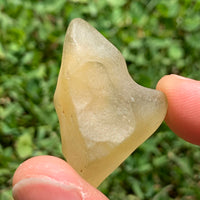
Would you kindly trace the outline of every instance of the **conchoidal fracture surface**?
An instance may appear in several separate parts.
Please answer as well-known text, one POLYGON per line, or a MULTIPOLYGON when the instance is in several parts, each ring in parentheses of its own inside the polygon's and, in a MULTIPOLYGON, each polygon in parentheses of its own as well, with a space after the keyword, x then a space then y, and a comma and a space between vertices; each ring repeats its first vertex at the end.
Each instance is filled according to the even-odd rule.
POLYGON ((63 153, 69 163, 83 178, 96 187, 136 149, 141 144, 157 129, 162 122, 166 114, 167 104, 164 94, 162 92, 143 87, 134 82, 128 73, 126 64, 124 59, 120 52, 106 39, 95 29, 82 19, 74 19, 70 24, 67 31, 64 44, 62 62, 55 94, 54 98, 56 110, 59 118, 61 132, 63 153))

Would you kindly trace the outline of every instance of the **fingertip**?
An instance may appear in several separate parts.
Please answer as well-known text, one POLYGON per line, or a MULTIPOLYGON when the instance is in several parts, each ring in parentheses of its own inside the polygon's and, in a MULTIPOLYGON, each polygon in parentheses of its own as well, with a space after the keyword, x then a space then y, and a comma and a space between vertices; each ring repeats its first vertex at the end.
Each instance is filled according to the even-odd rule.
POLYGON ((18 167, 13 177, 13 186, 18 182, 22 180, 22 179, 26 179, 32 177, 47 177, 51 178, 60 182, 64 182, 66 179, 71 181, 72 182, 77 181, 75 180, 79 178, 79 176, 70 165, 69 165, 63 160, 59 158, 52 156, 45 155, 43 156, 38 156, 31 158, 27 160, 18 167))
POLYGON ((166 89, 168 88, 164 86, 170 83, 170 82, 166 80, 170 79, 170 75, 166 75, 162 77, 158 82, 156 86, 156 89, 161 91, 164 92, 165 90, 166 89))
POLYGON ((167 124, 172 130, 174 132, 179 136, 185 140, 191 143, 195 144, 200 145, 200 82, 195 80, 190 79, 175 75, 167 75, 160 79, 157 85, 157 90, 164 92, 167 98, 168 102, 168 109, 167 114, 165 120, 167 124))
POLYGON ((27 160, 19 166, 15 173, 13 177, 13 196, 15 200, 34 200, 38 199, 43 200, 49 199, 48 200, 58 199, 81 200, 81 199, 88 200, 96 199, 97 200, 106 200, 107 198, 95 188, 90 185, 78 175, 74 169, 65 161, 59 158, 51 156, 38 156, 27 160))
POLYGON ((34 200, 38 199, 43 200, 56 200, 54 199, 64 200, 68 199, 69 200, 83 200, 82 195, 78 188, 73 186, 67 185, 64 184, 49 178, 45 177, 38 177, 40 178, 33 177, 35 178, 30 178, 24 179, 14 185, 13 190, 13 196, 14 200, 34 200))

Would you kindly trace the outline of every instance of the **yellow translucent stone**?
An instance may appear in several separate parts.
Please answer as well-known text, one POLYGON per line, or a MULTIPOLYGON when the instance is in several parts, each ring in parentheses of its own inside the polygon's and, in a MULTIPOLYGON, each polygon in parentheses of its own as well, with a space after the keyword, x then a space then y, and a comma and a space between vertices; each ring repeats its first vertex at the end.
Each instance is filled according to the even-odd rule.
POLYGON ((128 72, 124 58, 118 50, 94 28, 82 19, 74 19, 70 24, 67 31, 64 44, 62 62, 55 94, 54 101, 60 124, 63 153, 69 164, 87 181, 91 184, 96 187, 115 169, 141 144, 157 129, 162 122, 165 116, 167 108, 167 103, 164 95, 162 92, 146 88, 139 85, 133 81, 128 72))

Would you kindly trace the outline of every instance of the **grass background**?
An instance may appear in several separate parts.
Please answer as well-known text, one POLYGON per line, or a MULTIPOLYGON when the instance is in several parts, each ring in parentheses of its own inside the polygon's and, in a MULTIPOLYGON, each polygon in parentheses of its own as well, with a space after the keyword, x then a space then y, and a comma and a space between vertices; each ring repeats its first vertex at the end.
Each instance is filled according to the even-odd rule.
MULTIPOLYGON (((0 200, 7 200, 12 199, 11 192, 12 175, 20 163, 32 156, 47 154, 62 157, 60 140, 58 119, 54 109, 53 98, 62 55, 62 47, 66 30, 69 23, 73 18, 80 17, 88 21, 121 51, 127 61, 128 69, 135 81, 144 86, 154 88, 159 79, 166 74, 174 73, 200 80, 200 0, 194 0, 85 0, 25 0, 0 0, 0 6, 0 200)), ((195 200, 200 199, 200 150, 197 146, 187 143, 172 133, 166 125, 162 124, 156 133, 142 145, 111 175, 103 183, 99 189, 103 192, 112 200, 149 200, 170 199, 195 200)))

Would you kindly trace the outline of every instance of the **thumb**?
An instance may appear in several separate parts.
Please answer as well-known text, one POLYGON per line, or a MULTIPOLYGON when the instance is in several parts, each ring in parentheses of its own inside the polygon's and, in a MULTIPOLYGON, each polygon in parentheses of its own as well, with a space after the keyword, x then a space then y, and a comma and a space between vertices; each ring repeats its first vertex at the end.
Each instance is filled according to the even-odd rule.
POLYGON ((157 89, 165 93, 168 101, 168 109, 167 114, 165 120, 170 129, 183 139, 193 144, 200 145, 200 81, 190 79, 175 75, 167 75, 160 79, 157 85, 157 89))
POLYGON ((63 160, 59 158, 51 156, 38 156, 30 159, 21 164, 16 171, 13 178, 13 196, 15 200, 56 200, 102 200, 108 200, 103 194, 84 180, 63 160))

